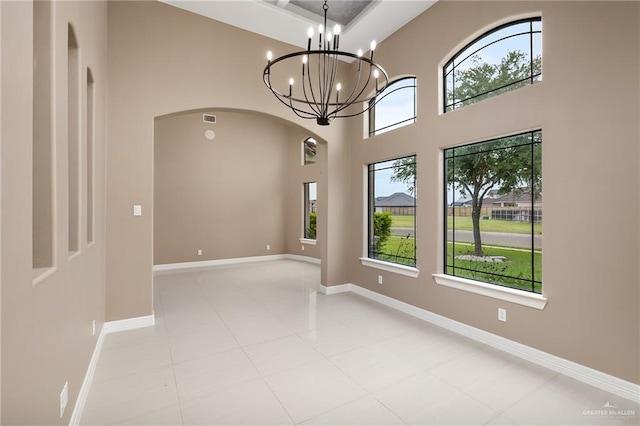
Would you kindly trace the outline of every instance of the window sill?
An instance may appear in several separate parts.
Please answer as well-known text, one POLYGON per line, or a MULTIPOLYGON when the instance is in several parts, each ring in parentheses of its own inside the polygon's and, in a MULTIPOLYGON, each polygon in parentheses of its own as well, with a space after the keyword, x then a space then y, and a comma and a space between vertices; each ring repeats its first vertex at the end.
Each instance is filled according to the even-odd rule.
POLYGON ((501 300, 541 310, 545 309, 548 299, 541 295, 524 291, 481 282, 469 279, 462 278, 444 274, 432 274, 437 284, 501 300))
POLYGON ((316 245, 316 240, 314 239, 300 238, 300 242, 303 244, 314 245, 316 245))
POLYGON ((360 258, 361 265, 383 270, 394 273, 414 278, 417 278, 419 274, 419 270, 417 268, 378 260, 369 258, 360 258))
POLYGON ((52 275, 57 269, 54 265, 50 267, 34 268, 32 271, 32 286, 36 286, 42 282, 48 277, 52 275))

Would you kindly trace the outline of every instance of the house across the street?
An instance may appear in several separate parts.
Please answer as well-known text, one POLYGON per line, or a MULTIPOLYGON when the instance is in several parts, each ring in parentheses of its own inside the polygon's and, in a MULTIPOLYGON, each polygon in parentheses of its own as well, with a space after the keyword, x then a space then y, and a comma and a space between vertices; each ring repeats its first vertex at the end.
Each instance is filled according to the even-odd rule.
POLYGON ((376 212, 389 212, 393 215, 412 215, 415 213, 416 199, 412 196, 402 192, 398 192, 388 196, 376 197, 375 204, 375 208, 376 212))

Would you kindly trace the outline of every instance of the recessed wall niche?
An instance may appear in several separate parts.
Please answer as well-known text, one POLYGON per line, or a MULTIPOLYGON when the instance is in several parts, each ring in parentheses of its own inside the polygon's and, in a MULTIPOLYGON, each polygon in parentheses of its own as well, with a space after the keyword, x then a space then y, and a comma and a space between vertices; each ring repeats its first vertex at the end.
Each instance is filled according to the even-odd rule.
POLYGON ((52 110, 52 52, 51 23, 52 15, 50 2, 36 1, 33 5, 33 50, 34 62, 33 85, 33 114, 32 193, 32 237, 33 241, 32 260, 32 267, 37 270, 54 267, 53 195, 52 110))
POLYGON ((81 95, 80 84, 80 53, 76 35, 70 23, 68 29, 68 67, 67 71, 68 93, 68 165, 68 251, 71 256, 79 251, 80 229, 80 117, 80 99, 81 95))
POLYGON ((86 127, 86 143, 87 183, 86 181, 87 189, 87 243, 90 244, 94 241, 94 202, 95 180, 95 166, 94 162, 95 140, 95 82, 90 68, 87 68, 87 83, 86 112, 87 116, 86 127))

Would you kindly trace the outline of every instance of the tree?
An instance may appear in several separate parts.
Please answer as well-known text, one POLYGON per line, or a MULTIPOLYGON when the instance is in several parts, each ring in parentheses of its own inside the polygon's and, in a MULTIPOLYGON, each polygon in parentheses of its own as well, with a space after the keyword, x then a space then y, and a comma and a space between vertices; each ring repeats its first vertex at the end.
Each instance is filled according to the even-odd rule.
POLYGON ((312 239, 316 239, 316 225, 317 221, 316 212, 310 212, 309 215, 309 227, 307 230, 307 238, 312 239))
MULTIPOLYGON (((533 197, 539 193, 541 154, 534 155, 533 170, 530 150, 512 146, 520 144, 513 138, 503 138, 493 143, 491 147, 483 152, 470 152, 477 148, 472 146, 462 148, 455 154, 461 156, 455 159, 454 167, 447 167, 447 180, 462 189, 471 197, 472 209, 472 223, 475 255, 483 256, 480 228, 480 219, 484 196, 495 187, 500 187, 499 193, 506 194, 515 191, 522 191, 522 187, 529 187, 533 197)), ((538 56, 531 61, 520 51, 509 51, 499 64, 486 63, 477 55, 471 58, 472 66, 465 69, 456 69, 455 74, 456 86, 449 89, 449 98, 465 100, 458 105, 463 106, 506 91, 515 89, 531 83, 533 77, 541 74, 541 57, 538 56)))
POLYGON ((530 145, 540 137, 540 132, 533 132, 534 141, 530 140, 532 133, 527 133, 499 139, 479 144, 468 145, 447 151, 446 166, 447 181, 452 188, 461 190, 471 197, 472 213, 471 212, 474 244, 474 255, 483 256, 480 228, 481 212, 484 198, 491 189, 499 188, 499 194, 530 191, 535 196, 539 194, 541 177, 540 169, 541 159, 539 145, 530 145))
POLYGON ((377 239, 375 245, 377 253, 382 253, 385 244, 388 238, 391 234, 392 217, 391 213, 387 212, 374 212, 374 235, 377 239))
MULTIPOLYGON (((481 149, 476 145, 470 145, 452 150, 454 158, 447 159, 447 180, 456 188, 463 190, 471 197, 474 246, 474 255, 483 256, 480 228, 480 222, 483 199, 491 189, 498 188, 500 193, 504 194, 528 188, 534 197, 541 192, 541 153, 538 144, 532 155, 530 146, 520 146, 517 140, 529 134, 494 140, 488 145, 481 149)), ((467 105, 491 96, 529 84, 541 74, 541 60, 539 56, 530 61, 521 51, 509 51, 499 64, 486 63, 477 55, 470 59, 472 66, 467 68, 458 67, 455 71, 455 87, 447 87, 448 104, 458 101, 457 107, 467 105)), ((410 163, 397 160, 394 164, 394 173, 391 180, 411 184, 415 181, 415 160, 410 163)))
POLYGON ((532 62, 524 53, 518 51, 508 51, 499 64, 493 64, 485 62, 477 54, 468 59, 472 66, 465 68, 460 66, 455 69, 453 87, 447 87, 448 104, 456 103, 455 108, 459 108, 524 86, 532 83, 541 75, 542 65, 540 56, 535 57, 532 62))
POLYGON ((391 182, 397 182, 407 184, 407 189, 412 196, 415 196, 416 165, 416 159, 414 155, 409 157, 405 157, 394 161, 393 166, 393 174, 390 179, 391 182))

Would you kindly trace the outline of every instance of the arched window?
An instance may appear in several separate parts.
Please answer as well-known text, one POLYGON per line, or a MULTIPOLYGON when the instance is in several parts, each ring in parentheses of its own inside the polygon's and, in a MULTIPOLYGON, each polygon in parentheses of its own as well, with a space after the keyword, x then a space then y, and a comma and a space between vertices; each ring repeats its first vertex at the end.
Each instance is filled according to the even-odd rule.
POLYGON ((370 101, 372 104, 369 111, 369 136, 380 134, 415 122, 416 120, 416 77, 407 77, 395 81, 389 84, 387 88, 378 96, 370 101))
POLYGON ((478 37, 453 56, 443 68, 443 100, 445 113, 480 101, 542 80, 542 24, 540 16, 508 23, 491 30, 478 37))
POLYGON ((313 164, 316 163, 317 153, 317 143, 315 139, 309 137, 303 141, 302 148, 303 146, 303 165, 313 164))

